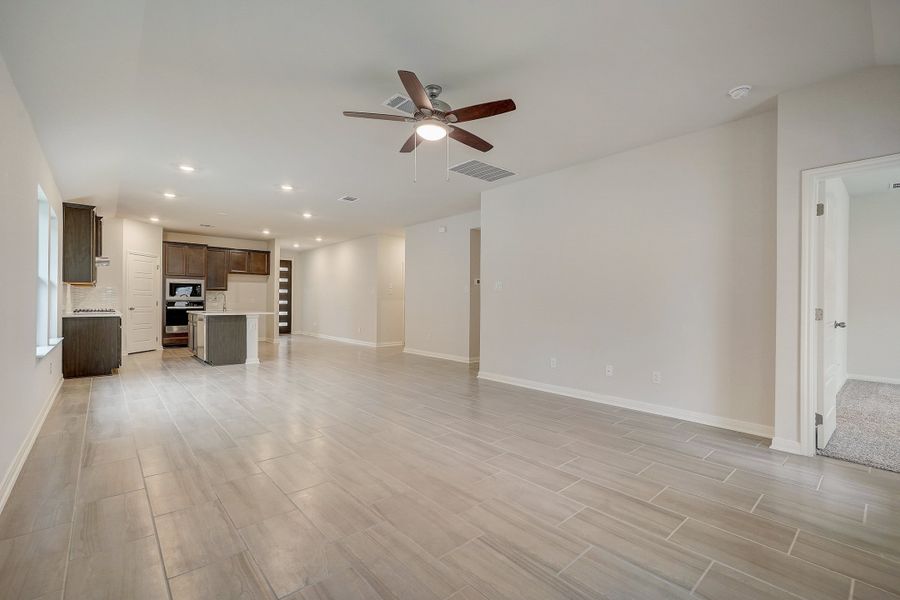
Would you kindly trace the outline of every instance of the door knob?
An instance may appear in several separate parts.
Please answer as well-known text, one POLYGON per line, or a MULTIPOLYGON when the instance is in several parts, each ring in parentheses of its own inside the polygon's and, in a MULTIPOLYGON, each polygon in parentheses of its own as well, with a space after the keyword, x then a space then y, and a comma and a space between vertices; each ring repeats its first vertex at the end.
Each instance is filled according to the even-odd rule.
POLYGON ((134 309, 135 311, 135 307, 129 307, 129 310, 133 311, 134 309))
POLYGON ((834 324, 834 328, 846 328, 847 325, 846 322, 837 322, 837 320, 834 324))

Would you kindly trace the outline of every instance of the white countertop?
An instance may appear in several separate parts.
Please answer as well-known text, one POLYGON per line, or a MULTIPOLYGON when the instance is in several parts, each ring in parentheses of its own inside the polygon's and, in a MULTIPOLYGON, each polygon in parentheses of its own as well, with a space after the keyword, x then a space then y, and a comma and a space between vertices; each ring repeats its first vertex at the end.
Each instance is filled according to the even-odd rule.
POLYGON ((66 313, 61 316, 64 318, 71 318, 94 317, 122 317, 121 313, 117 311, 111 312, 98 312, 70 313, 66 313))
POLYGON ((218 315, 242 315, 246 316, 251 315, 271 315, 275 313, 271 312, 258 311, 248 310, 228 310, 224 311, 220 310, 216 310, 212 311, 190 311, 188 315, 220 316, 218 315))

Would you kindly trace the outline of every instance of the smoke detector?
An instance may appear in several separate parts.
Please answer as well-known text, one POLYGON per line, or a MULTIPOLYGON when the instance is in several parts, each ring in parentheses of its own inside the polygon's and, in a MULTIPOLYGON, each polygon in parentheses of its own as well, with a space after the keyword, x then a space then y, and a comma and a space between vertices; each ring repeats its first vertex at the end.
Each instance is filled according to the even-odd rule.
POLYGON ((749 95, 752 88, 750 85, 741 85, 735 87, 728 91, 728 94, 732 99, 737 100, 743 99, 749 95))

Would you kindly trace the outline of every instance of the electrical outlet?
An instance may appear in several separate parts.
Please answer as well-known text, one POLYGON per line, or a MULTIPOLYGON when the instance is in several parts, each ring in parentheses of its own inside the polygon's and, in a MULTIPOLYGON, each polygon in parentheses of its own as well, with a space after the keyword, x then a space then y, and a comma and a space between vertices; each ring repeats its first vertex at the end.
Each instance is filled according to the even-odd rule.
POLYGON ((653 371, 652 374, 652 383, 657 384, 661 384, 662 378, 661 372, 659 371, 653 371))
POLYGON ((361 333, 362 331, 362 327, 358 327, 357 330, 358 333, 361 333))
POLYGON ((495 285, 494 287, 496 291, 501 291, 503 288, 503 282, 499 280, 497 280, 496 282, 495 280, 495 285))
POLYGON ((614 369, 613 365, 606 365, 606 376, 611 378, 614 374, 614 369))
POLYGON ((558 363, 556 357, 550 357, 549 361, 550 367, 551 368, 557 368, 558 363))
POLYGON ((53 372, 53 364, 52 359, 49 363, 49 369, 51 375, 53 372))

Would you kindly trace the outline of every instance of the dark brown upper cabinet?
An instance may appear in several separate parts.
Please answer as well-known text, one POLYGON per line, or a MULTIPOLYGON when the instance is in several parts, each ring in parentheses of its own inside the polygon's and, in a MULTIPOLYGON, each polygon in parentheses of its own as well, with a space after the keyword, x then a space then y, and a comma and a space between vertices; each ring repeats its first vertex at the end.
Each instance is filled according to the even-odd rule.
POLYGON ((83 285, 93 285, 96 281, 96 266, 95 257, 99 255, 100 246, 98 237, 101 233, 101 228, 98 224, 100 219, 96 214, 94 206, 70 203, 63 203, 63 281, 70 284, 83 285))
POLYGON ((195 278, 206 278, 207 247, 203 245, 172 242, 164 242, 165 262, 165 276, 179 276, 195 278))
POLYGON ((228 250, 224 248, 211 248, 207 248, 207 290, 214 291, 222 291, 227 290, 228 258, 228 250))
POLYGON ((257 251, 251 250, 249 253, 249 273, 257 275, 269 275, 269 251, 257 251))
POLYGON ((228 273, 249 273, 249 250, 229 249, 228 252, 228 273))

